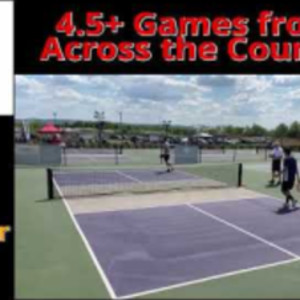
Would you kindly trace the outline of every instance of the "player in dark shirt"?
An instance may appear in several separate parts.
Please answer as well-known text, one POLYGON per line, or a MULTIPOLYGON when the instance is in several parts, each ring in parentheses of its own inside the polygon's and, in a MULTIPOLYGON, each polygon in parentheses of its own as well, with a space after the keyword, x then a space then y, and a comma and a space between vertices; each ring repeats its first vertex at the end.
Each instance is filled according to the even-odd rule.
POLYGON ((293 189, 296 179, 297 179, 299 186, 300 182, 298 168, 296 159, 291 155, 291 150, 287 147, 284 151, 285 156, 283 165, 282 178, 282 182, 281 189, 286 198, 286 202, 285 203, 284 208, 289 208, 289 203, 292 202, 292 205, 294 209, 296 206, 297 200, 292 196, 291 191, 293 189))

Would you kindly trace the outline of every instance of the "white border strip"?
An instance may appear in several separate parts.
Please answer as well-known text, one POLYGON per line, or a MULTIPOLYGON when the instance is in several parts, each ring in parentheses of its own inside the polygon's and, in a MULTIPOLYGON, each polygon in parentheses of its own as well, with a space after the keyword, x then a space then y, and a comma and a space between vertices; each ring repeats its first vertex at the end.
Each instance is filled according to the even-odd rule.
POLYGON ((144 183, 143 181, 139 180, 139 179, 129 175, 121 171, 117 170, 115 170, 115 174, 116 173, 133 181, 140 183, 144 183))
POLYGON ((14 53, 13 32, 13 12, 14 2, 4 2, 0 1, 0 35, 1 39, 0 58, 0 115, 13 115, 13 105, 14 101, 13 96, 14 92, 14 80, 13 57, 14 53))
POLYGON ((186 204, 186 206, 190 207, 190 208, 203 214, 223 224, 249 236, 263 243, 292 257, 296 259, 300 259, 300 256, 280 246, 261 237, 236 225, 206 211, 192 204, 186 204))
POLYGON ((145 296, 151 294, 168 291, 173 289, 185 287, 210 281, 214 281, 215 280, 234 276, 252 272, 255 271, 266 269, 283 265, 289 264, 300 261, 300 258, 296 259, 296 258, 292 259, 291 259, 274 263, 262 265, 263 266, 254 267, 235 271, 221 274, 219 275, 208 277, 201 279, 190 281, 185 282, 164 287, 143 292, 132 294, 120 297, 117 299, 131 299, 137 297, 145 296))
POLYGON ((104 283, 109 294, 112 299, 116 299, 117 297, 104 271, 94 253, 87 239, 81 229, 74 215, 73 214, 71 209, 69 205, 64 197, 62 191, 54 179, 53 182, 59 193, 65 206, 70 217, 82 240, 87 249, 88 252, 96 268, 100 275, 100 276, 104 283))

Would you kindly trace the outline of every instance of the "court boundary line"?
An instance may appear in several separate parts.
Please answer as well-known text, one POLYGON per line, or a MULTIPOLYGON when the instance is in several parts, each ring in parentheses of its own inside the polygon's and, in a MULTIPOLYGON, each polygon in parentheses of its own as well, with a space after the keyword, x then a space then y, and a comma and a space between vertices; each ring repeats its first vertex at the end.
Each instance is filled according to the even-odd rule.
MULTIPOLYGON (((125 212, 130 211, 135 211, 147 209, 152 209, 163 208, 172 207, 185 206, 188 204, 186 203, 176 203, 178 204, 159 205, 149 206, 134 208, 128 208, 120 210, 110 210, 96 211, 96 213, 114 212, 125 211, 125 212)), ((205 204, 222 203, 226 202, 243 201, 252 201, 256 199, 272 199, 274 198, 262 197, 260 198, 241 198, 235 199, 215 200, 208 200, 210 201, 205 200, 202 202, 194 202, 192 203, 196 205, 198 204, 200 205, 205 204)), ((75 214, 89 214, 94 212, 85 212, 81 213, 79 212, 75 214)), ((279 199, 275 199, 273 200, 277 200, 279 199)))
POLYGON ((53 182, 59 193, 66 209, 68 214, 80 237, 85 247, 88 252, 93 263, 100 276, 100 277, 104 284, 109 295, 112 299, 116 299, 119 297, 117 297, 115 292, 99 261, 96 256, 90 244, 82 230, 73 213, 71 208, 67 202, 59 186, 53 178, 53 182))
POLYGON ((218 280, 220 279, 232 277, 249 273, 261 270, 277 267, 289 264, 300 261, 300 257, 298 258, 294 258, 286 260, 282 260, 277 262, 271 263, 249 268, 243 269, 238 270, 217 275, 206 277, 201 279, 197 279, 167 286, 155 289, 142 292, 135 293, 123 296, 118 297, 117 299, 129 299, 158 293, 168 291, 174 289, 187 287, 189 286, 207 282, 218 280))
POLYGON ((135 182, 141 183, 145 183, 143 181, 139 180, 139 179, 127 174, 122 171, 118 170, 115 170, 115 174, 116 173, 131 180, 135 182))
POLYGON ((249 236, 259 241, 288 255, 296 259, 300 259, 300 256, 280 246, 249 231, 224 219, 217 216, 213 214, 208 212, 205 210, 194 205, 194 204, 189 203, 185 205, 196 211, 197 211, 202 214, 223 224, 249 236))
MULTIPOLYGON (((281 199, 272 197, 273 196, 268 196, 264 194, 259 194, 258 197, 252 197, 242 198, 232 199, 212 200, 204 200, 201 202, 196 202, 190 203, 196 205, 219 203, 229 202, 240 201, 252 201, 258 199, 268 199, 272 200, 281 201, 281 199)), ((163 206, 159 205, 148 206, 135 208, 130 208, 123 210, 115 210, 111 209, 111 210, 96 211, 96 213, 108 212, 125 211, 134 211, 148 209, 155 209, 159 208, 183 206, 187 205, 187 202, 183 203, 180 203, 164 205, 163 206)), ((88 214, 93 212, 83 212, 83 214, 88 214)), ((81 212, 77 212, 76 214, 81 214, 81 212)), ((201 191, 202 190, 198 191, 201 192, 201 191)), ((136 193, 135 196, 137 195, 136 193)))

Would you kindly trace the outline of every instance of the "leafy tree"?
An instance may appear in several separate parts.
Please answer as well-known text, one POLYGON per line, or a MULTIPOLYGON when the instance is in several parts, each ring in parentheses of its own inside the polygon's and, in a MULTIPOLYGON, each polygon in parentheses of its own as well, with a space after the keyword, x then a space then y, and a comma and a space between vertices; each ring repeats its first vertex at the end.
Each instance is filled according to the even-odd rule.
POLYGON ((288 136, 292 138, 300 138, 300 123, 299 123, 296 121, 294 121, 290 126, 288 132, 288 136))
POLYGON ((255 124, 253 124, 250 130, 250 136, 265 136, 267 134, 267 130, 263 127, 259 125, 255 124))
POLYGON ((274 132, 274 136, 277 138, 282 138, 287 137, 289 130, 288 126, 286 124, 282 123, 280 124, 275 128, 274 132))

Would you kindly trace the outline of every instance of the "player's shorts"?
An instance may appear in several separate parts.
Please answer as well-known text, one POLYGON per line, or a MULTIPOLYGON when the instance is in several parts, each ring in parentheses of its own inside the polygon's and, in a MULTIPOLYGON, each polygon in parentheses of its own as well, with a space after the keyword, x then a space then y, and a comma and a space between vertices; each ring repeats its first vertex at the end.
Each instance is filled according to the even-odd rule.
POLYGON ((281 160, 279 159, 274 159, 272 162, 272 172, 280 172, 281 170, 281 160))
POLYGON ((287 192, 293 189, 294 185, 294 181, 283 181, 281 187, 282 192, 287 192))
POLYGON ((170 158, 170 155, 169 154, 166 154, 162 155, 162 157, 166 163, 168 163, 170 158))

